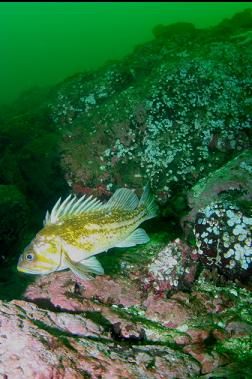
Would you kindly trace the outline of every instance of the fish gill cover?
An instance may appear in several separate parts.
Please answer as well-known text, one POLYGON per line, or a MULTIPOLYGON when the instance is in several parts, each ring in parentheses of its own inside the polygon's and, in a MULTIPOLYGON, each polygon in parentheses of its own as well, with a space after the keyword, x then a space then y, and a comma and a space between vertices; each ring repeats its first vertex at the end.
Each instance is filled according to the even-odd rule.
POLYGON ((0 313, 1 356, 0 375, 13 378, 100 378, 160 378, 208 378, 212 377, 251 378, 251 333, 252 329, 251 292, 252 165, 251 160, 251 51, 252 21, 251 10, 247 9, 213 27, 200 30, 190 23, 178 23, 168 26, 158 26, 153 29, 154 39, 136 47, 134 51, 123 59, 108 63, 99 69, 77 74, 47 90, 32 89, 10 106, 2 109, 0 134, 1 228, 0 313), (139 194, 148 181, 161 210, 159 218, 143 225, 151 239, 146 245, 108 251, 99 257, 106 273, 88 281, 77 278, 69 271, 55 272, 41 277, 34 281, 16 272, 17 258, 41 227, 45 211, 52 208, 58 197, 70 194, 93 195, 105 202, 118 188, 127 187, 139 194))

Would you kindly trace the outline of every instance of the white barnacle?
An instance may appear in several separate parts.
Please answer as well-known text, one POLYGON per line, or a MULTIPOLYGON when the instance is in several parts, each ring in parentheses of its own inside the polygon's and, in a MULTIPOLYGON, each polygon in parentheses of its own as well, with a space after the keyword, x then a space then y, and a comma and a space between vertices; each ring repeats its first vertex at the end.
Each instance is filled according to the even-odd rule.
POLYGON ((230 219, 234 218, 235 215, 234 212, 233 212, 230 210, 229 209, 226 213, 229 219, 230 217, 230 219))
POLYGON ((246 235, 244 232, 242 235, 241 233, 238 237, 238 241, 242 242, 243 241, 246 239, 246 235))
POLYGON ((252 251, 251 247, 247 246, 245 246, 243 247, 244 253, 244 255, 249 257, 250 255, 252 259, 252 251))
POLYGON ((242 261, 241 267, 246 270, 247 270, 249 266, 247 262, 246 261, 242 261))
POLYGON ((232 294, 237 297, 238 295, 237 291, 235 289, 231 289, 230 292, 232 294))
POLYGON ((235 225, 235 220, 233 218, 229 218, 231 219, 228 219, 227 224, 231 227, 235 225))
POLYGON ((236 235, 242 234, 244 233, 243 224, 241 225, 242 224, 237 224, 233 230, 233 234, 236 235))
POLYGON ((208 236, 208 233, 207 232, 203 232, 201 235, 202 240, 203 239, 208 236))
POLYGON ((222 238, 224 239, 222 240, 228 242, 230 239, 229 234, 225 232, 224 231, 223 236, 222 238))
POLYGON ((232 269, 236 266, 236 261, 234 260, 230 260, 229 264, 229 268, 232 269))
POLYGON ((252 218, 251 218, 244 216, 243 217, 243 222, 248 225, 252 225, 252 218))
POLYGON ((245 244, 251 248, 252 242, 251 238, 247 238, 245 241, 245 244))
POLYGON ((215 235, 219 235, 220 233, 219 229, 215 226, 213 228, 213 232, 215 235))
POLYGON ((208 218, 214 213, 211 207, 209 206, 207 206, 204 211, 207 218, 208 218))
POLYGON ((224 252, 224 257, 227 258, 229 258, 234 255, 234 250, 233 249, 229 249, 225 254, 224 252))
POLYGON ((237 251, 236 249, 235 254, 235 259, 236 261, 240 261, 241 257, 240 251, 237 251))
POLYGON ((234 249, 238 251, 242 251, 243 250, 242 246, 238 243, 237 242, 234 246, 234 249))

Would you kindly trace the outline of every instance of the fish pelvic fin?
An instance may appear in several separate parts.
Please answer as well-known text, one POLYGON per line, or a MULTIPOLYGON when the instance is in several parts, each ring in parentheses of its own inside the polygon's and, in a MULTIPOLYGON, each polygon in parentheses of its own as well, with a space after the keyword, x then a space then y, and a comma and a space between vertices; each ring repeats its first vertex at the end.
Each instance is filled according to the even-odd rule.
POLYGON ((139 202, 139 207, 143 205, 146 210, 146 215, 145 220, 147 220, 156 217, 159 213, 159 209, 156 203, 153 195, 150 190, 150 186, 148 185, 144 187, 144 190, 139 202))
POLYGON ((74 274, 82 279, 88 280, 93 279, 92 273, 93 274, 100 275, 104 275, 104 270, 102 266, 99 262, 95 257, 91 257, 83 260, 80 262, 74 262, 65 252, 64 257, 64 261, 67 266, 74 274))

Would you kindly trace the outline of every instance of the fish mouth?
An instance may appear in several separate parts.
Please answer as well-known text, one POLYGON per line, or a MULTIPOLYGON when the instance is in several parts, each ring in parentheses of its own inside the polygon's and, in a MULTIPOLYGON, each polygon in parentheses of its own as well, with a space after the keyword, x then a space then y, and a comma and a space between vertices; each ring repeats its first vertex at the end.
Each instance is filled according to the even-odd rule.
POLYGON ((29 269, 17 266, 17 269, 19 272, 31 274, 38 274, 38 272, 34 272, 34 271, 29 269))
POLYGON ((37 275, 44 275, 49 274, 55 271, 56 270, 45 271, 47 272, 42 272, 39 270, 37 271, 30 269, 20 266, 17 266, 17 271, 28 274, 37 275))

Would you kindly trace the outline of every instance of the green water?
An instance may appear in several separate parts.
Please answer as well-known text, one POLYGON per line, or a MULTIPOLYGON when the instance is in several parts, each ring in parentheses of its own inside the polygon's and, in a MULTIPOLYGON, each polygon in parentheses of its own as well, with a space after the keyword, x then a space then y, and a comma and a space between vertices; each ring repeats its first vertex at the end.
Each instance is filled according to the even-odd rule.
POLYGON ((68 3, 54 2, 48 3, 36 2, 8 3, 3 1, 0 5, 0 46, 1 50, 0 71, 0 103, 9 103, 13 100, 23 91, 35 86, 45 86, 56 83, 77 72, 98 67, 108 60, 120 58, 131 52, 134 46, 154 38, 151 31, 156 24, 168 24, 180 21, 186 21, 194 23, 196 27, 202 28, 215 25, 224 18, 229 18, 235 13, 251 6, 251 2, 217 3, 172 3, 151 3, 114 3, 110 2, 102 3, 68 3))

